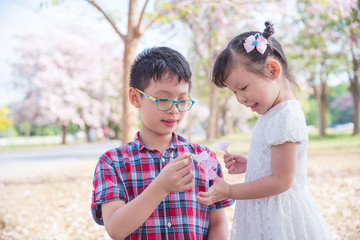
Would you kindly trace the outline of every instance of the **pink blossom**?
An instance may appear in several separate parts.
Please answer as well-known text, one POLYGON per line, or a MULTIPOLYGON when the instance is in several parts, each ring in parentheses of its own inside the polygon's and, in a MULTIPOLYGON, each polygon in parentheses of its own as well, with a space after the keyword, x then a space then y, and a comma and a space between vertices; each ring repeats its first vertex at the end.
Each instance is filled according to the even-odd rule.
POLYGON ((200 168, 205 172, 205 176, 206 180, 214 180, 212 179, 216 178, 217 174, 216 168, 218 164, 218 161, 214 158, 212 158, 208 152, 205 151, 197 155, 193 154, 190 155, 190 157, 194 160, 199 163, 200 168))
POLYGON ((228 149, 227 151, 228 146, 232 143, 231 142, 227 142, 223 140, 221 140, 219 141, 214 143, 212 146, 217 149, 224 151, 226 153, 228 153, 228 149))

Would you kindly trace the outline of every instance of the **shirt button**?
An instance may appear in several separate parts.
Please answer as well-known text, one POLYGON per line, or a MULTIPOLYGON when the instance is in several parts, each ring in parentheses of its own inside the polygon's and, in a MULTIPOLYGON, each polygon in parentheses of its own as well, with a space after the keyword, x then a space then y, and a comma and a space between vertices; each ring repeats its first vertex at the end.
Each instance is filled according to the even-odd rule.
POLYGON ((161 160, 164 164, 166 160, 165 159, 165 158, 162 158, 161 160))
POLYGON ((171 228, 172 224, 171 222, 168 222, 167 225, 168 228, 171 228))

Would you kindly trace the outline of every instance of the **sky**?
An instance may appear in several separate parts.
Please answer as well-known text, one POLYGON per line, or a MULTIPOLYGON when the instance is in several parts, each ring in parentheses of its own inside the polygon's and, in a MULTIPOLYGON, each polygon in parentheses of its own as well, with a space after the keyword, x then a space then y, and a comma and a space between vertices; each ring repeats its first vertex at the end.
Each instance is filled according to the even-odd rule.
MULTIPOLYGON (((6 106, 15 101, 20 101, 23 97, 23 93, 19 90, 14 89, 12 82, 12 71, 11 64, 17 59, 13 49, 16 45, 16 40, 14 36, 23 33, 31 33, 29 32, 42 33, 54 30, 66 31, 67 26, 75 23, 81 26, 85 26, 94 39, 100 43, 121 41, 107 21, 101 20, 100 13, 96 11, 94 7, 82 0, 74 1, 65 1, 65 3, 55 6, 40 7, 40 2, 50 2, 45 0, 0 0, 0 101, 0 106, 6 106)), ((145 33, 138 47, 138 51, 144 48, 153 46, 166 45, 174 48, 183 54, 187 48, 181 40, 171 36, 163 36, 155 30, 151 28, 151 33, 145 33), (180 50, 178 46, 184 46, 180 50)), ((112 1, 108 0, 107 5, 108 9, 113 8, 112 4, 117 4, 121 1, 112 1)), ((128 6, 120 6, 120 9, 126 10, 128 6)))

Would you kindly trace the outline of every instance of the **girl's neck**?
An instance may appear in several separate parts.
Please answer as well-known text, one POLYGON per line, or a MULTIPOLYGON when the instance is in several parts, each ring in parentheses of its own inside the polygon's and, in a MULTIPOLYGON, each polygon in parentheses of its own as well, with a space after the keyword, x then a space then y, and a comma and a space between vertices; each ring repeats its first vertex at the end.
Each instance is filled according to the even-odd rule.
POLYGON ((289 82, 285 79, 283 80, 285 80, 281 85, 278 96, 273 105, 274 106, 282 102, 289 100, 296 100, 296 98, 292 90, 292 88, 289 82))

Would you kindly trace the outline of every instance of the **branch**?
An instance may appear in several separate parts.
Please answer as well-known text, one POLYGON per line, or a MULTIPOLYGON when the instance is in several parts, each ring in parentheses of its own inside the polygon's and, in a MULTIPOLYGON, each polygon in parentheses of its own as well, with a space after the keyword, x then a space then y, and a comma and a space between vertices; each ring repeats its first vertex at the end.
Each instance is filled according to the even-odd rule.
POLYGON ((139 18, 139 19, 136 29, 138 30, 136 31, 140 33, 140 29, 141 23, 145 15, 145 10, 147 6, 147 5, 149 2, 149 0, 146 0, 146 1, 142 9, 141 14, 139 18))
MULTIPOLYGON (((242 6, 243 5, 250 4, 276 2, 281 1, 279 0, 258 0, 256 1, 252 0, 246 1, 226 0, 201 0, 197 1, 191 0, 187 0, 189 1, 182 1, 174 6, 174 7, 159 12, 158 16, 151 21, 141 32, 142 33, 146 31, 159 19, 163 16, 167 15, 171 12, 180 10, 183 7, 189 4, 212 4, 216 3, 223 4, 236 8, 234 9, 237 11, 236 7, 242 6)), ((139 22, 138 27, 140 33, 140 22, 142 19, 141 17, 139 22)), ((143 10, 144 12, 148 0, 147 0, 143 10)), ((142 14, 143 16, 143 11, 142 14)))
POLYGON ((106 19, 111 25, 112 27, 115 31, 120 37, 124 42, 125 40, 125 35, 120 32, 116 25, 116 24, 106 12, 105 14, 105 11, 94 1, 96 0, 84 0, 86 1, 95 7, 97 10, 101 12, 106 19))

